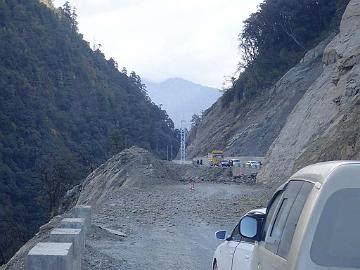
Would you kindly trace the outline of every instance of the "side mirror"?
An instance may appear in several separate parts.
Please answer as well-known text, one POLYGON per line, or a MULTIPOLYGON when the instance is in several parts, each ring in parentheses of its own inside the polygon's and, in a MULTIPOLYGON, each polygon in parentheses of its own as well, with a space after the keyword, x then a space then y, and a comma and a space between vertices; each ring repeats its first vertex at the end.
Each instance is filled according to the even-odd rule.
POLYGON ((246 238, 254 240, 258 240, 257 237, 258 239, 259 230, 261 225, 259 220, 254 217, 250 216, 245 216, 245 217, 241 219, 239 228, 241 236, 245 237, 246 238))
POLYGON ((225 240, 226 238, 226 236, 227 232, 225 231, 217 231, 215 234, 216 238, 220 240, 225 240))

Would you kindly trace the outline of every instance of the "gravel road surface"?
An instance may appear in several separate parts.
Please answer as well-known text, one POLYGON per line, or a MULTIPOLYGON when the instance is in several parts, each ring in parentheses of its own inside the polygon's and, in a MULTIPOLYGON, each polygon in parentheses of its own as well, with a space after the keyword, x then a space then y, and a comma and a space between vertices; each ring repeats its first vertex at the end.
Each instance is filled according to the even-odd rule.
POLYGON ((156 185, 144 188, 125 187, 120 189, 96 210, 93 219, 93 226, 87 244, 87 253, 85 259, 85 269, 129 269, 146 270, 159 269, 200 270, 211 269, 212 255, 216 247, 220 242, 214 238, 214 231, 221 229, 231 230, 242 214, 253 206, 261 188, 243 184, 203 183, 195 183, 193 191, 190 183, 174 183, 165 185, 156 185))

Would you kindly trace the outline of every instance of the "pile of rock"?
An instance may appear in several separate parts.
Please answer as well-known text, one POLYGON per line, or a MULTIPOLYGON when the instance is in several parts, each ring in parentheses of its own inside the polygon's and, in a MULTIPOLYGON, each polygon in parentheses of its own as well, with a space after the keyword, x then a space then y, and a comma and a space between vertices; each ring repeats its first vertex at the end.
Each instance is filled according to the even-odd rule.
POLYGON ((86 232, 90 229, 91 223, 91 206, 80 205, 73 208, 73 218, 66 218, 62 219, 58 227, 51 231, 47 242, 41 242, 31 249, 27 255, 25 267, 26 270, 81 270, 81 265, 82 255, 85 248, 85 244, 86 232))

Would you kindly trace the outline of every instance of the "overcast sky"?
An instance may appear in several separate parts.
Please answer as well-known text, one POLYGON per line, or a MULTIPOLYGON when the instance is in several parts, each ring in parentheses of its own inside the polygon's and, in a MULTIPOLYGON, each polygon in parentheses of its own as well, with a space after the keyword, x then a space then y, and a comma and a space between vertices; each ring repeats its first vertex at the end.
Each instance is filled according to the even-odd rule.
MULTIPOLYGON (((171 77, 181 77, 188 80, 205 85, 221 88, 225 76, 231 76, 236 69, 239 58, 238 42, 237 37, 242 28, 242 23, 252 12, 256 11, 258 4, 263 0, 70 0, 71 5, 77 8, 80 31, 87 41, 100 43, 107 58, 113 57, 118 61, 120 68, 124 66, 130 71, 135 70, 141 77, 156 81, 161 81, 171 77)), ((66 0, 55 0, 54 4, 58 6, 63 4, 66 0)))

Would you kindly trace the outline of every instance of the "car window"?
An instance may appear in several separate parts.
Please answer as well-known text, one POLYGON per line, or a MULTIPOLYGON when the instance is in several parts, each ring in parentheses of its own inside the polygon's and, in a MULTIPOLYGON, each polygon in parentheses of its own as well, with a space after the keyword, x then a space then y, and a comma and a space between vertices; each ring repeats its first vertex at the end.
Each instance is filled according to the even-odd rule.
POLYGON ((303 182, 301 189, 296 198, 292 206, 286 221, 285 225, 279 246, 278 252, 277 254, 283 258, 287 258, 289 252, 291 247, 291 245, 296 228, 301 214, 307 199, 313 187, 313 184, 308 182, 303 182))
POLYGON ((279 199, 277 207, 272 217, 267 218, 265 226, 268 225, 265 237, 265 248, 274 253, 282 257, 286 258, 289 252, 296 226, 306 200, 312 188, 313 184, 303 181, 290 181, 283 192, 282 196, 279 199))
POLYGON ((312 261, 319 265, 329 268, 347 268, 356 269, 360 268, 360 258, 359 254, 360 246, 360 235, 359 231, 360 217, 359 213, 360 199, 360 188, 349 188, 338 191, 331 196, 326 203, 315 232, 310 252, 312 261))
POLYGON ((267 214, 265 223, 263 231, 263 240, 264 240, 269 228, 271 220, 272 220, 274 213, 275 215, 275 209, 276 211, 279 202, 282 197, 283 192, 281 191, 276 194, 276 197, 272 203, 267 210, 267 214))

